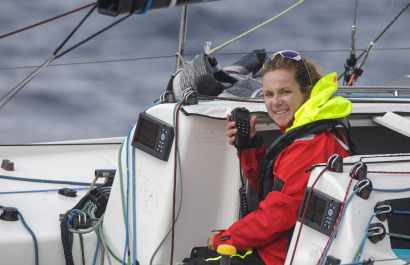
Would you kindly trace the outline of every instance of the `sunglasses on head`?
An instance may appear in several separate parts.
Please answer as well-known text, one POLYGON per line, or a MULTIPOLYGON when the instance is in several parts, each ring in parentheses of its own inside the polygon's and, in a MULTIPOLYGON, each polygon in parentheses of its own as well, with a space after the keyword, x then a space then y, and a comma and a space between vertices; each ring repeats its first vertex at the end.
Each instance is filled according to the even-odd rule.
POLYGON ((279 55, 285 58, 291 59, 295 61, 302 61, 303 64, 308 74, 310 80, 310 84, 313 86, 312 78, 311 77, 310 72, 305 62, 305 61, 299 53, 295 51, 289 50, 283 50, 285 51, 280 51, 275 53, 266 60, 262 67, 262 69, 278 55, 279 55))

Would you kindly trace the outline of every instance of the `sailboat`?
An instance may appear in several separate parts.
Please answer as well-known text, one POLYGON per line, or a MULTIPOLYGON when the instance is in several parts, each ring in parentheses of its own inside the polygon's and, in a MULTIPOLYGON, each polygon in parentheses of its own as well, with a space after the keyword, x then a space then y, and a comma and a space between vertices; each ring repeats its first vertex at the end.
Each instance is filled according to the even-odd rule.
MULTIPOLYGON (((206 1, 104 1, 97 2, 100 13, 114 16, 179 5, 183 5, 178 64, 181 70, 176 72, 171 84, 175 86, 162 94, 157 101, 143 110, 125 137, 0 147, 2 162, 0 232, 0 264, 182 264, 192 247, 203 246, 205 237, 214 229, 224 229, 240 218, 240 200, 238 192, 241 182, 236 150, 226 143, 226 115, 237 107, 245 107, 258 118, 257 129, 267 144, 280 134, 278 128, 272 124, 256 88, 247 99, 205 95, 191 85, 200 86, 198 71, 191 68, 196 63, 183 63, 182 55, 187 4, 206 1)), ((285 264, 407 264, 410 253, 408 223, 410 188, 409 169, 410 105, 407 86, 360 87, 344 85, 337 92, 352 101, 353 111, 350 116, 351 132, 361 155, 346 158, 330 157, 327 163, 312 166, 310 179, 285 264)), ((208 46, 193 62, 209 57, 213 48, 208 46)), ((248 186, 248 202, 250 208, 255 207, 255 195, 248 186)), ((23 82, 13 90, 7 101, 24 86, 23 82)), ((259 51, 245 55, 258 57, 259 51)), ((209 78, 215 77, 212 67, 208 66, 211 70, 209 78)), ((237 80, 249 80, 240 75, 237 80)), ((254 86, 259 82, 252 78, 254 86)), ((210 63, 209 59, 200 63, 210 63)))

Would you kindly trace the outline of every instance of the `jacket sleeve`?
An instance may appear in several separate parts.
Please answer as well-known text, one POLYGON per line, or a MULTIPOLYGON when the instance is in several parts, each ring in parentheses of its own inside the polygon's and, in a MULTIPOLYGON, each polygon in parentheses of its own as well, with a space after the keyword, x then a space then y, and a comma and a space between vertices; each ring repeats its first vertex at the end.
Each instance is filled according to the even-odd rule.
POLYGON ((261 162, 262 162, 266 152, 264 146, 262 146, 258 148, 254 148, 246 149, 242 150, 241 166, 242 170, 247 178, 252 187, 254 188, 257 193, 258 189, 258 178, 260 167, 261 162))
MULTIPOLYGON (((230 244, 234 246, 239 250, 246 250, 264 246, 271 243, 285 232, 295 225, 299 210, 310 173, 304 173, 312 165, 324 162, 328 159, 328 152, 326 150, 321 150, 321 144, 314 139, 306 141, 297 141, 281 152, 275 164, 273 171, 276 180, 278 178, 284 182, 281 192, 273 191, 268 194, 265 200, 260 203, 259 209, 249 214, 244 218, 236 222, 225 231, 215 236, 214 243, 215 249, 221 244, 230 244)), ((333 154, 334 148, 330 148, 333 154)))

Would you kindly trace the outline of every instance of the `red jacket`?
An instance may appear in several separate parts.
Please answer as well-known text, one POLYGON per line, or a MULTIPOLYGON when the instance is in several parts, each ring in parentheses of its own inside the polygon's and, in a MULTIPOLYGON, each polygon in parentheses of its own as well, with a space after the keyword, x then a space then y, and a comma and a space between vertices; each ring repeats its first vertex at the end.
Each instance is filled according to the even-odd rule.
MULTIPOLYGON (((242 219, 234 223, 231 227, 215 236, 214 243, 215 249, 221 244, 231 244, 238 250, 256 249, 263 260, 268 265, 284 264, 287 253, 288 237, 288 230, 295 225, 310 174, 304 172, 313 165, 326 162, 330 156, 337 153, 343 157, 349 156, 348 148, 344 136, 336 129, 332 129, 313 134, 297 140, 279 154, 273 168, 274 181, 278 178, 285 182, 281 192, 271 191, 259 205, 259 209, 252 212, 242 219)), ((260 166, 266 151, 263 146, 259 148, 248 149, 242 150, 242 168, 252 187, 258 191, 258 177, 260 166)))

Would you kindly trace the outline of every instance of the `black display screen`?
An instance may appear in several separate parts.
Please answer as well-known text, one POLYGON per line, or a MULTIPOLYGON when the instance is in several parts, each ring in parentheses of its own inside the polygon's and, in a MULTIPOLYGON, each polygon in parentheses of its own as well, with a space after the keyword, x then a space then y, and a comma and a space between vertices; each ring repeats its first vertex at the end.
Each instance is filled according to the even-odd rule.
POLYGON ((325 212, 326 205, 326 201, 319 198, 320 197, 315 196, 311 196, 306 210, 305 218, 319 225, 323 224, 322 223, 323 216, 325 212))
POLYGON ((237 118, 237 119, 244 120, 248 120, 250 115, 248 112, 238 111, 236 112, 237 118))
POLYGON ((145 119, 142 119, 141 122, 136 140, 139 143, 153 150, 155 149, 157 138, 159 131, 160 127, 157 125, 145 119))

